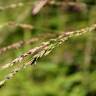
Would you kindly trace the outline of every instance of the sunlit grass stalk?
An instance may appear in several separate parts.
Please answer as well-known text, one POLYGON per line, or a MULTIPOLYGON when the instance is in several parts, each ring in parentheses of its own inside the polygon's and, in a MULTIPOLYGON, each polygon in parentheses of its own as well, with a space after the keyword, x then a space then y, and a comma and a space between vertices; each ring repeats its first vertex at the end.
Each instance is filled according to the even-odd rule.
POLYGON ((7 6, 0 6, 0 11, 3 11, 7 9, 14 9, 20 7, 24 7, 26 5, 24 4, 28 5, 27 4, 29 5, 30 3, 30 5, 33 3, 29 2, 26 4, 26 3, 20 2, 19 3, 15 4, 17 3, 13 3, 7 6))
POLYGON ((78 3, 74 2, 71 1, 70 3, 70 1, 66 2, 62 1, 64 2, 60 1, 52 0, 40 0, 38 1, 38 0, 34 2, 36 3, 34 3, 30 1, 25 3, 23 2, 18 2, 17 4, 15 3, 10 4, 7 6, 0 6, 0 11, 3 11, 7 9, 13 9, 22 7, 27 6, 32 6, 32 14, 35 15, 39 13, 42 8, 46 5, 51 5, 60 6, 64 5, 62 6, 66 6, 66 4, 69 5, 75 5, 78 3))
POLYGON ((37 0, 34 4, 34 6, 33 3, 30 1, 25 3, 21 2, 20 2, 16 4, 14 3, 7 6, 0 6, 0 11, 3 11, 7 9, 13 9, 21 7, 28 6, 30 5, 31 7, 33 5, 33 13, 36 14, 41 10, 41 8, 50 0, 37 0))
POLYGON ((24 41, 25 40, 21 41, 20 41, 16 43, 14 43, 6 47, 0 48, 0 54, 4 54, 3 53, 12 49, 16 49, 20 48, 25 45, 32 44, 37 41, 38 41, 38 38, 32 38, 32 39, 24 41))
POLYGON ((45 33, 45 34, 40 34, 39 36, 36 36, 36 37, 31 37, 31 39, 25 39, 25 40, 22 40, 15 43, 12 43, 13 44, 7 45, 7 46, 0 48, 0 55, 3 54, 6 52, 13 49, 14 50, 14 49, 18 49, 22 47, 25 47, 26 45, 31 45, 42 39, 40 39, 43 36, 43 39, 52 38, 52 37, 56 37, 57 35, 60 35, 55 33, 55 34, 52 34, 52 33, 45 33), (56 35, 56 36, 55 35, 56 35))
MULTIPOLYGON (((28 55, 33 55, 33 56, 37 54, 38 54, 38 52, 42 51, 46 46, 50 46, 50 44, 55 44, 60 45, 61 44, 67 39, 71 37, 76 36, 82 35, 82 34, 87 32, 91 32, 96 28, 96 24, 92 25, 91 26, 80 30, 68 32, 65 32, 58 37, 59 38, 53 39, 48 40, 50 41, 44 42, 42 43, 41 46, 33 48, 34 49, 31 49, 27 52, 18 57, 9 63, 4 65, 4 66, 1 67, 1 69, 5 69, 12 66, 17 63, 19 63, 23 61, 25 57, 30 56, 28 55)), ((56 47, 55 45, 54 47, 56 47)))
POLYGON ((68 32, 64 33, 57 38, 56 39, 52 39, 47 42, 45 42, 40 46, 30 50, 26 53, 21 55, 21 56, 12 61, 11 63, 7 64, 0 69, 4 68, 2 69, 4 69, 14 65, 14 64, 22 61, 25 57, 29 55, 33 55, 33 56, 32 60, 25 64, 21 67, 15 69, 4 78, 5 79, 0 82, 0 86, 4 85, 6 81, 7 81, 14 77, 15 74, 21 70, 23 69, 21 68, 25 68, 29 65, 33 65, 31 64, 37 63, 35 62, 39 59, 37 58, 40 58, 45 55, 48 55, 53 49, 59 45, 60 45, 66 40, 71 37, 76 36, 82 35, 83 33, 90 32, 94 31, 96 28, 96 24, 95 24, 91 26, 80 30, 68 32))
POLYGON ((29 65, 35 64, 39 57, 40 58, 43 56, 45 56, 49 54, 53 49, 59 45, 63 44, 63 42, 69 38, 74 36, 78 36, 82 35, 82 34, 87 32, 91 32, 95 30, 96 30, 96 24, 95 24, 91 26, 80 30, 68 32, 64 33, 57 38, 56 39, 52 39, 47 42, 45 42, 40 46, 30 50, 26 53, 22 55, 18 58, 17 58, 10 63, 6 65, 4 66, 6 67, 3 66, 2 68, 7 68, 13 65, 18 62, 21 62, 24 58, 25 57, 29 55, 33 55, 32 59, 27 63, 22 65, 22 66, 15 69, 4 78, 5 79, 0 82, 0 86, 4 85, 6 81, 7 81, 14 77, 15 74, 24 68, 25 68, 29 65))
POLYGON ((10 4, 7 6, 0 6, 0 11, 4 11, 8 9, 13 9, 20 8, 26 6, 32 6, 32 14, 35 15, 39 13, 42 8, 46 5, 51 5, 60 6, 68 4, 69 5, 76 5, 76 2, 69 2, 71 1, 66 2, 62 1, 64 2, 60 1, 52 0, 40 0, 38 1, 38 0, 34 2, 34 3, 30 1, 25 3, 23 2, 18 2, 17 4, 15 3, 10 4))
POLYGON ((11 26, 15 27, 19 27, 23 29, 28 29, 32 30, 34 28, 31 24, 21 23, 17 23, 13 21, 9 21, 3 24, 0 24, 0 29, 1 29, 5 27, 9 27, 7 26, 11 27, 11 26))
POLYGON ((35 15, 39 13, 39 11, 51 0, 37 0, 34 5, 32 11, 32 15, 35 15))
POLYGON ((37 61, 39 57, 40 59, 43 55, 47 55, 50 51, 51 53, 50 47, 52 50, 52 48, 51 44, 49 49, 49 46, 45 46, 45 47, 42 51, 37 54, 33 56, 32 60, 25 64, 24 64, 20 67, 14 69, 6 76, 5 77, 1 82, 0 80, 0 87, 2 87, 6 82, 14 77, 16 73, 29 66, 29 65, 36 64, 36 60, 37 61))
POLYGON ((9 21, 8 24, 9 26, 13 26, 20 27, 24 29, 28 29, 32 30, 34 28, 31 24, 21 23, 17 23, 13 21, 9 21))

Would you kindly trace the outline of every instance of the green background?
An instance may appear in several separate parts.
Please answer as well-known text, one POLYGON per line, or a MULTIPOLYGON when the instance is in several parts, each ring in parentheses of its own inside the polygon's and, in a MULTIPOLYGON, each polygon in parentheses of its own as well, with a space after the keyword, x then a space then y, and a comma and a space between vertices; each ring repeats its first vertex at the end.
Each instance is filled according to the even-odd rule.
MULTIPOLYGON (((1 88, 0 89, 0 96, 96 96, 96 35, 95 31, 91 33, 87 33, 79 37, 73 37, 68 40, 60 46, 54 49, 49 55, 38 60, 36 65, 34 65, 22 70, 21 72, 17 73, 15 77, 10 80, 1 88)), ((0 28, 0 48, 22 40, 27 40, 34 37, 39 38, 39 41, 35 42, 31 45, 26 45, 18 50, 14 49, 8 51, 1 55, 0 53, 0 66, 7 63, 11 61, 15 58, 26 52, 30 49, 41 44, 42 41, 47 41, 51 38, 53 38, 57 36, 61 32, 65 32, 79 29, 84 28, 95 23, 96 23, 96 0, 77 0, 81 3, 77 3, 74 7, 66 5, 64 6, 51 5, 47 5, 43 8, 41 10, 37 15, 33 16, 32 14, 32 10, 33 4, 36 0, 0 0, 0 6, 6 7, 12 4, 16 4, 22 2, 23 2, 24 6, 20 7, 13 8, 6 8, 5 10, 1 11, 0 12, 0 26, 1 26, 7 22, 12 21, 19 23, 31 24, 34 28, 33 30, 25 29, 19 27, 9 26, 5 26, 2 28, 0 28)), ((11 68, 6 70, 0 71, 0 80, 2 80, 6 74, 7 75, 13 69, 17 66, 19 66, 26 62, 32 58, 30 57, 21 63, 11 68)), ((64 2, 64 0, 54 0, 57 2, 64 2)), ((69 2, 72 1, 76 1, 74 0, 68 0, 69 2)))

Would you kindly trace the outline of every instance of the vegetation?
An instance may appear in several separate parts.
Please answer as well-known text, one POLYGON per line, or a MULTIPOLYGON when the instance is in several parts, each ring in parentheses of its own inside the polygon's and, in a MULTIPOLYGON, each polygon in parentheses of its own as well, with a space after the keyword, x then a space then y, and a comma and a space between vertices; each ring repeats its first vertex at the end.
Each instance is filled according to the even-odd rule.
POLYGON ((3 96, 96 96, 96 41, 95 37, 96 27, 96 0, 15 0, 11 0, 3 1, 5 0, 0 0, 0 95, 3 96))

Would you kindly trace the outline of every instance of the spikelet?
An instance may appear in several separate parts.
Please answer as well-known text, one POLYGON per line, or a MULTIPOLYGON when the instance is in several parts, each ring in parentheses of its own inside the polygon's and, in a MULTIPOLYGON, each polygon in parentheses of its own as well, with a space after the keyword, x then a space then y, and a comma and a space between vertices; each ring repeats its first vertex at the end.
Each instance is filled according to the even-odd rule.
POLYGON ((83 34, 84 33, 88 32, 92 32, 92 31, 96 30, 96 24, 95 24, 91 26, 80 30, 68 32, 64 33, 57 38, 56 39, 52 39, 46 42, 44 42, 40 45, 42 46, 36 47, 28 51, 27 53, 23 54, 19 57, 12 61, 11 63, 7 64, 0 69, 4 68, 2 69, 4 69, 14 65, 15 63, 20 62, 24 59, 24 57, 28 56, 29 55, 33 55, 32 60, 18 68, 14 69, 11 73, 9 73, 0 83, 1 88, 6 82, 7 81, 14 77, 16 73, 30 65, 36 64, 37 60, 43 56, 45 56, 49 54, 53 49, 59 45, 60 45, 66 40, 71 37, 75 36, 79 36, 83 34))
POLYGON ((68 32, 65 32, 59 36, 57 37, 59 38, 53 39, 48 40, 50 41, 44 42, 42 43, 41 46, 33 48, 34 49, 31 49, 27 52, 18 57, 9 63, 4 65, 4 66, 1 67, 1 69, 5 69, 14 65, 14 64, 22 62, 24 59, 26 57, 30 55, 34 55, 33 56, 37 54, 39 53, 37 52, 40 52, 46 47, 50 46, 52 44, 56 44, 53 46, 56 47, 55 45, 59 45, 63 43, 63 42, 69 38, 73 37, 74 36, 78 36, 83 34, 87 32, 91 32, 96 29, 96 24, 93 25, 89 27, 85 28, 84 28, 80 30, 68 32))

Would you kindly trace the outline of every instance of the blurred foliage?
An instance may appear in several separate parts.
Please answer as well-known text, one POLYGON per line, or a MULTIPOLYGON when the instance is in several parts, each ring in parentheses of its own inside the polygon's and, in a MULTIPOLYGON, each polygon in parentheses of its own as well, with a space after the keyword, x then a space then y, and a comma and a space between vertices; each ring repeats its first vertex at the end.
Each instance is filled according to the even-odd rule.
MULTIPOLYGON (((37 64, 20 72, 2 88, 0 90, 0 96, 96 96, 96 36, 95 31, 94 33, 90 33, 83 35, 79 37, 74 37, 68 40, 61 46, 53 50, 48 56, 44 57, 37 62, 37 64)), ((27 40, 34 37, 38 37, 38 35, 40 39, 37 43, 30 45, 25 46, 17 50, 12 50, 0 55, 0 65, 2 65, 9 62, 23 53, 30 49, 39 44, 43 41, 47 41, 48 39, 52 37, 44 38, 42 37, 46 36, 47 37, 49 33, 52 34, 58 34, 61 32, 66 31, 64 32, 78 29, 83 28, 90 25, 94 23, 96 23, 96 0, 55 0, 58 2, 71 1, 76 2, 80 2, 75 5, 76 6, 72 6, 66 5, 68 6, 46 5, 37 15, 33 16, 32 15, 32 5, 37 0, 0 0, 0 6, 6 7, 7 6, 11 4, 16 4, 20 2, 24 2, 24 6, 11 9, 11 8, 5 9, 7 10, 0 11, 0 26, 6 23, 6 22, 13 21, 19 23, 31 24, 31 25, 35 27, 33 30, 24 29, 19 27, 9 26, 5 26, 2 28, 0 28, 0 48, 19 41, 20 40, 27 40), (28 2, 32 3, 32 4, 28 4, 28 2)), ((6 74, 10 71, 8 70, 4 71, 0 71, 0 80, 2 80, 5 74, 6 74)))

